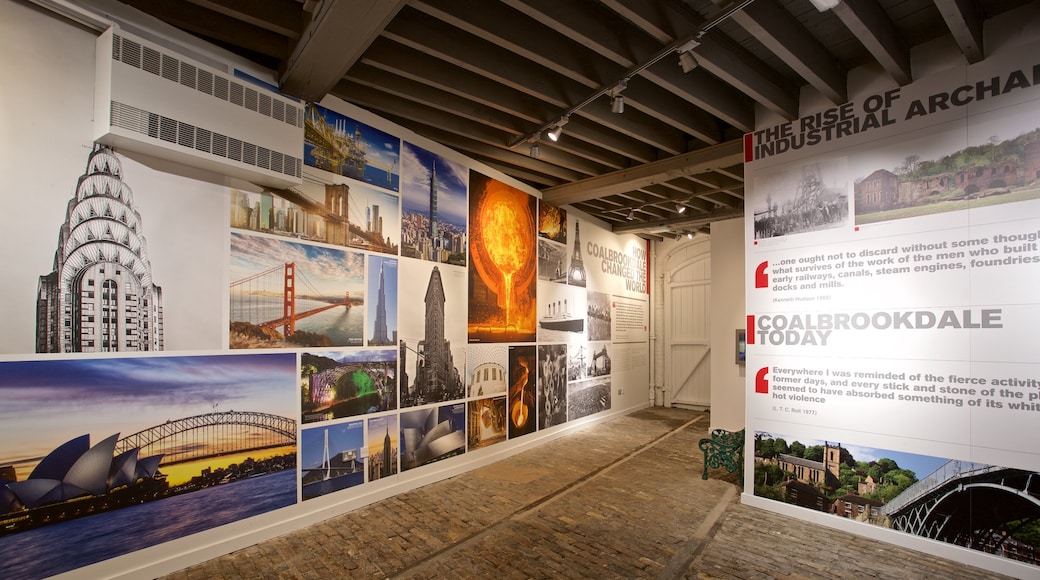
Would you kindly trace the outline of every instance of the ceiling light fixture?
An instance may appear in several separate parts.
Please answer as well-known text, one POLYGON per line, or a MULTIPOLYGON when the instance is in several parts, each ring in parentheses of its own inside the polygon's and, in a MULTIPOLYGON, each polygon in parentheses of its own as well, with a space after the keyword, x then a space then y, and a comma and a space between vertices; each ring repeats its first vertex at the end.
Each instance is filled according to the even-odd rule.
POLYGON ((679 64, 683 73, 688 73, 698 67, 698 62, 691 52, 683 52, 679 54, 679 64))
POLYGON ((681 214, 685 212, 686 210, 686 206, 681 203, 676 203, 676 207, 675 208, 677 213, 681 214))
POLYGON ((538 159, 540 154, 539 146, 537 142, 531 144, 530 149, 530 157, 534 159, 538 159))
POLYGON ((616 84, 616 86, 611 89, 607 93, 611 100, 611 111, 616 114, 620 114, 624 112, 624 98, 621 94, 627 87, 628 78, 624 78, 616 84))
POLYGON ((825 12, 837 6, 840 0, 810 0, 819 12, 825 12))
POLYGON ((694 238, 695 233, 693 232, 688 232, 687 234, 687 238, 691 240, 694 238))
POLYGON ((624 96, 619 95, 611 98, 611 109, 612 113, 619 114, 624 113, 624 96))
POLYGON ((683 235, 679 232, 676 232, 675 236, 675 240, 677 241, 681 240, 682 236, 683 235))
POLYGON ((555 124, 555 128, 548 132, 547 136, 548 136, 550 140, 554 142, 558 141, 563 132, 563 126, 567 124, 569 120, 569 116, 564 116, 555 124))
POLYGON ((627 216, 627 220, 631 221, 635 219, 634 213, 634 209, 630 209, 627 216))
POLYGON ((688 73, 698 67, 699 64, 692 51, 700 45, 698 37, 690 40, 677 48, 676 51, 679 56, 679 64, 684 74, 688 73))

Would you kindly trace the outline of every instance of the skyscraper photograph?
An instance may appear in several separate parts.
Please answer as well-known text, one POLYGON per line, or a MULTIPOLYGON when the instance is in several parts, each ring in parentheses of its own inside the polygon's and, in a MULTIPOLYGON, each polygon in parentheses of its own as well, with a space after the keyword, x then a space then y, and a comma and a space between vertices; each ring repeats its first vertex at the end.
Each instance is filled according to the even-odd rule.
POLYGON ((398 260, 372 255, 369 259, 367 282, 367 295, 373 298, 368 301, 368 322, 367 337, 369 346, 389 346, 397 344, 397 338, 398 328, 397 323, 398 273, 398 260))
POLYGON ((402 198, 402 256, 462 266, 466 265, 467 237, 467 188, 469 171, 465 166, 406 142, 401 151, 403 179, 401 190, 402 198))
POLYGON ((401 407, 407 407, 461 399, 466 395, 462 377, 465 369, 465 339, 466 279, 464 270, 444 265, 439 266, 413 260, 402 260, 402 279, 428 280, 420 295, 417 288, 411 299, 401 302, 401 319, 405 325, 401 331, 399 360, 401 368, 401 407))
POLYGON ((368 442, 368 480, 373 481, 398 474, 399 440, 398 415, 385 415, 383 416, 369 418, 367 422, 368 442))
POLYGON ((89 156, 85 173, 79 178, 73 199, 69 201, 64 222, 60 228, 52 271, 39 277, 36 310, 36 351, 43 353, 148 351, 163 350, 163 310, 162 289, 154 282, 140 213, 135 209, 133 192, 124 181, 121 162, 113 150, 107 146, 95 145, 89 156))

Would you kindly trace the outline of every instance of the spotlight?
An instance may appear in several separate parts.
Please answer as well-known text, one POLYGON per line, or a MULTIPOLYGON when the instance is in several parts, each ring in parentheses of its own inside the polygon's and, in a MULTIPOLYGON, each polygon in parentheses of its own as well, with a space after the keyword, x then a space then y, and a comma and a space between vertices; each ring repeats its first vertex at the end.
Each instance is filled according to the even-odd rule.
POLYGON ((699 40, 694 37, 675 49, 679 56, 679 63, 681 68, 684 73, 688 73, 697 67, 698 63, 692 51, 700 45, 699 40))
POLYGON ((679 63, 683 73, 688 73, 698 67, 698 63, 692 52, 687 51, 679 53, 679 63))
POLYGON ((692 232, 688 232, 687 234, 687 238, 691 240, 694 238, 694 233, 692 232))
POLYGON ((626 219, 630 221, 634 220, 634 209, 630 209, 626 219))
POLYGON ((686 206, 681 203, 676 203, 676 212, 681 214, 685 212, 686 210, 686 206))
POLYGON ((819 12, 824 12, 837 6, 840 0, 810 0, 819 12))
POLYGON ((624 112, 624 99, 621 94, 627 87, 628 78, 624 78, 618 82, 618 84, 608 91, 607 94, 611 100, 611 109, 613 113, 620 114, 624 112))
POLYGON ((558 141, 563 131, 563 126, 567 124, 570 117, 564 116, 557 122, 555 128, 553 129, 547 134, 550 139, 554 142, 558 141))
POLYGON ((540 154, 539 147, 538 143, 536 142, 530 145, 530 157, 534 159, 538 159, 540 154))
POLYGON ((611 111, 616 114, 620 114, 624 112, 624 97, 620 95, 611 98, 611 111))

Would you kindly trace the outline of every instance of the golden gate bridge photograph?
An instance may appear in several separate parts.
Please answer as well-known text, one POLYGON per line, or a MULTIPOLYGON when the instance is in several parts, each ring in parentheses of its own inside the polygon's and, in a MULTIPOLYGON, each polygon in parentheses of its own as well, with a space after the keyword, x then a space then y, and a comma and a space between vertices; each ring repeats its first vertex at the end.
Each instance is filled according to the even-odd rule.
POLYGON ((363 346, 364 290, 364 254, 355 252, 232 232, 230 270, 230 324, 229 347, 233 349, 285 347, 363 346))

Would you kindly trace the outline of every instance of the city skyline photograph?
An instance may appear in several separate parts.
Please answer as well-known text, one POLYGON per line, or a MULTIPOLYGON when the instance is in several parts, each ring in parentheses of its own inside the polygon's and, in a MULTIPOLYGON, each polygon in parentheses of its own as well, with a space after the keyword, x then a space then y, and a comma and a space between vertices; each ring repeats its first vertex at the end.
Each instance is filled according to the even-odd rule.
POLYGON ((460 265, 466 265, 468 167, 405 141, 402 150, 402 226, 401 255, 430 261, 460 265))

